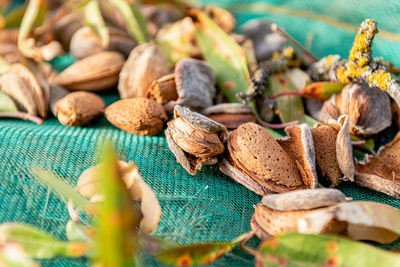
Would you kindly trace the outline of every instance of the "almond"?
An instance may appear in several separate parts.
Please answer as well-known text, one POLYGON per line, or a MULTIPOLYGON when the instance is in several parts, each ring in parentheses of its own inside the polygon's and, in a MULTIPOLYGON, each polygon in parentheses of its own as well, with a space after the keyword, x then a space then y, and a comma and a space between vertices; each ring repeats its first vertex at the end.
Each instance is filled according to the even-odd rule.
POLYGON ((105 106, 105 104, 101 97, 100 97, 95 94, 87 92, 73 92, 56 102, 57 117, 61 124, 69 126, 78 126, 86 124, 103 113, 105 106))
POLYGON ((162 106, 153 100, 142 98, 131 98, 129 99, 119 100, 106 108, 105 115, 109 122, 121 129, 130 133, 138 135, 157 135, 162 130, 164 122, 168 119, 162 106))
POLYGON ((178 99, 178 95, 177 93, 175 79, 175 75, 173 74, 168 74, 152 82, 152 83, 149 88, 148 88, 146 97, 154 100, 158 103, 162 105, 163 105, 170 101, 178 99))

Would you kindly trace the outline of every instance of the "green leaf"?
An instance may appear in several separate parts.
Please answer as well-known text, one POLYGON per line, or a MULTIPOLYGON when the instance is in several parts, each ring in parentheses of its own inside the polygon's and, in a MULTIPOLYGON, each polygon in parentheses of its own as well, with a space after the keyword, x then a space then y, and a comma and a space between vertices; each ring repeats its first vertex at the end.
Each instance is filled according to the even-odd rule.
POLYGON ((257 266, 272 266, 269 256, 281 258, 280 263, 294 262, 299 264, 294 266, 304 265, 309 266, 328 266, 357 267, 372 266, 376 267, 385 266, 400 266, 400 254, 386 251, 363 243, 333 236, 300 234, 296 233, 290 233, 274 237, 265 241, 260 245, 259 252, 256 257, 257 266))
POLYGON ((101 40, 102 44, 103 47, 107 47, 109 43, 110 40, 108 28, 105 25, 100 9, 98 2, 95 0, 93 0, 86 4, 84 8, 85 20, 85 22, 92 30, 101 40))
MULTIPOLYGON (((277 103, 278 115, 282 122, 285 123, 297 120, 301 123, 306 121, 302 99, 300 96, 292 95, 282 96, 275 99, 276 103, 277 103)), ((270 91, 272 95, 288 91, 297 91, 296 87, 285 73, 280 73, 270 76, 270 91)))
POLYGON ((38 267, 39 265, 32 260, 21 247, 16 243, 12 241, 8 241, 4 242, 4 240, 0 245, 0 266, 15 267, 38 267))
POLYGON ((42 59, 41 53, 39 49, 35 47, 28 44, 27 40, 32 29, 35 23, 35 22, 39 23, 43 21, 45 12, 46 14, 47 6, 40 0, 30 0, 27 7, 23 17, 19 28, 18 43, 18 47, 20 51, 24 56, 38 60, 42 59))
POLYGON ((71 199, 77 207, 82 210, 86 210, 88 204, 88 200, 85 198, 69 184, 64 181, 59 177, 44 169, 35 167, 33 170, 34 175, 41 181, 44 186, 48 186, 52 190, 66 203, 71 199))
POLYGON ((188 13, 194 21, 196 28, 196 37, 197 43, 200 47, 207 62, 211 67, 216 75, 217 83, 230 102, 242 103, 242 100, 236 95, 239 93, 245 93, 249 84, 250 78, 246 60, 245 54, 242 48, 214 22, 210 18, 200 11, 196 10, 192 10, 188 13))
POLYGON ((147 28, 147 24, 144 18, 138 9, 129 3, 125 0, 112 0, 112 4, 116 7, 123 16, 127 26, 127 30, 138 43, 141 44, 148 42, 149 38, 147 28))
POLYGON ((13 241, 20 245, 30 257, 38 259, 50 259, 58 256, 71 257, 81 257, 86 252, 88 248, 87 244, 80 242, 70 242, 60 241, 39 229, 29 225, 14 223, 8 223, 0 225, 0 235, 9 241, 13 241))
POLYGON ((324 101, 330 98, 333 94, 337 94, 341 92, 345 85, 341 83, 335 82, 321 81, 323 82, 315 82, 307 84, 306 85, 301 91, 304 95, 304 96, 324 101))
POLYGON ((18 110, 13 100, 6 94, 2 92, 0 92, 0 112, 17 112, 18 110))
POLYGON ((89 233, 94 231, 91 227, 69 220, 66 226, 66 235, 68 240, 71 241, 80 241, 88 243, 92 243, 92 240, 89 233))
POLYGON ((97 245, 99 255, 97 261, 103 266, 133 266, 137 243, 136 233, 139 222, 139 216, 135 212, 132 200, 124 182, 119 172, 117 162, 111 144, 107 143, 102 151, 102 163, 100 169, 100 194, 104 198, 99 204, 99 208, 96 234, 97 232, 97 245))
POLYGON ((198 265, 202 265, 209 264, 215 261, 223 255, 230 251, 246 237, 247 233, 240 236, 233 241, 229 243, 210 243, 193 245, 175 248, 165 250, 158 254, 157 259, 165 264, 180 266, 198 265))

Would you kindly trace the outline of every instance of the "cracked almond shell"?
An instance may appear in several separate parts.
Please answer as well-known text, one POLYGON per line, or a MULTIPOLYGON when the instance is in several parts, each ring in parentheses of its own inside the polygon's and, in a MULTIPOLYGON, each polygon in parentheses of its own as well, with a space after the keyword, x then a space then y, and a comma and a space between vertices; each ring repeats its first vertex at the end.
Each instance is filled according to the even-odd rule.
POLYGON ((66 69, 54 78, 53 82, 66 88, 71 90, 84 91, 98 91, 112 87, 118 83, 118 75, 125 61, 121 54, 114 52, 103 51, 83 59, 73 64, 66 69))
POLYGON ((105 113, 107 120, 115 126, 130 133, 138 135, 157 135, 162 130, 164 122, 168 119, 162 106, 153 100, 142 98, 131 98, 117 101, 106 108, 105 113))
POLYGON ((217 160, 215 156, 224 152, 225 148, 223 143, 227 140, 227 129, 222 125, 198 113, 190 111, 190 109, 177 105, 174 110, 174 119, 168 122, 168 128, 165 132, 169 148, 174 154, 177 160, 191 175, 195 175, 201 169, 203 165, 215 164, 217 160))
POLYGON ((249 189, 261 195, 265 195, 274 192, 282 193, 288 191, 313 187, 314 181, 310 180, 309 177, 305 177, 306 182, 304 182, 300 172, 298 171, 296 163, 289 153, 262 127, 254 123, 247 123, 240 126, 229 135, 227 149, 228 151, 226 159, 222 161, 220 167, 221 171, 231 177, 238 182, 241 183, 249 189))
POLYGON ((234 103, 224 103, 212 106, 211 106, 202 110, 201 113, 205 115, 211 119, 218 122, 223 125, 229 129, 235 129, 241 125, 250 122, 256 122, 256 119, 252 112, 252 108, 244 104, 234 103))
POLYGON ((175 100, 178 98, 177 89, 176 91, 175 75, 173 74, 168 74, 152 82, 152 83, 148 89, 147 92, 146 98, 152 99, 156 101, 158 103, 162 105, 163 105, 170 101, 175 100))
POLYGON ((364 161, 355 163, 355 180, 356 184, 387 194, 396 198, 400 199, 400 133, 398 133, 392 141, 379 149, 378 154, 375 156, 366 155, 364 161))
POLYGON ((88 123, 92 120, 100 115, 104 112, 105 104, 101 97, 95 94, 88 92, 72 92, 67 95, 63 98, 57 101, 55 108, 57 112, 57 117, 61 124, 69 126, 77 126, 84 125, 88 123))
POLYGON ((134 48, 131 52, 119 75, 118 89, 121 98, 123 99, 137 97, 146 97, 148 88, 153 81, 167 74, 169 70, 167 58, 161 49, 157 45, 153 44, 145 43, 134 48))

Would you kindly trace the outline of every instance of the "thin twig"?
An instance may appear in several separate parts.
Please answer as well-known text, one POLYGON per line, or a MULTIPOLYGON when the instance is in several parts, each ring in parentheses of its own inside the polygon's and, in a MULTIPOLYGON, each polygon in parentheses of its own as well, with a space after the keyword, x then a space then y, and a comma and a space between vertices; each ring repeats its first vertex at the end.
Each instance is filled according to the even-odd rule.
POLYGON ((27 113, 21 112, 0 112, 0 118, 15 118, 19 119, 28 120, 38 124, 39 125, 41 125, 44 121, 44 120, 38 117, 27 113))
POLYGON ((273 99, 283 96, 296 95, 300 96, 305 97, 301 91, 295 91, 291 90, 289 91, 281 92, 274 95, 268 96, 269 99, 273 99))
POLYGON ((267 127, 273 129, 282 129, 287 127, 292 126, 299 124, 299 121, 295 120, 297 121, 287 122, 289 123, 274 124, 263 121, 258 115, 257 117, 257 122, 261 125, 265 127, 267 127))
POLYGON ((271 25, 271 29, 272 31, 281 35, 287 39, 290 42, 301 50, 304 54, 308 56, 311 61, 311 63, 314 63, 318 61, 318 59, 312 54, 303 46, 292 37, 284 30, 281 28, 275 23, 274 23, 272 24, 271 25))

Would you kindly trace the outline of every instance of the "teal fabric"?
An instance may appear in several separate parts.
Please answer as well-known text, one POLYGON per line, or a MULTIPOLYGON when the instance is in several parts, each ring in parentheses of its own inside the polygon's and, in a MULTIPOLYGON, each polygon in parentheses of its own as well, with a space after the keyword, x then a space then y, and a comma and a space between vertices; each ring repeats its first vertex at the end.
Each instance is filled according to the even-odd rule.
MULTIPOLYGON (((152 187, 160 201, 163 213, 160 225, 154 235, 183 244, 191 244, 209 241, 228 241, 250 230, 249 222, 253 211, 253 205, 259 202, 260 197, 221 173, 217 166, 207 166, 195 176, 191 176, 177 163, 173 154, 169 151, 163 133, 156 137, 136 136, 115 128, 103 117, 86 127, 64 127, 54 118, 49 118, 41 127, 29 122, 14 120, 0 120, 0 223, 11 221, 24 222, 37 226, 65 240, 65 227, 68 217, 66 205, 44 187, 31 175, 30 167, 37 166, 48 168, 74 186, 83 170, 97 163, 98 154, 96 148, 107 139, 111 139, 116 148, 119 158, 126 161, 134 160, 146 182, 152 187)), ((308 43, 313 53, 320 57, 337 52, 346 58, 359 24, 364 18, 373 18, 377 20, 382 31, 390 32, 382 37, 378 35, 373 52, 400 65, 399 33, 398 4, 394 1, 387 1, 384 5, 377 1, 357 1, 353 0, 313 1, 296 1, 292 0, 278 1, 238 1, 234 0, 212 1, 206 0, 202 2, 230 8, 236 14, 239 25, 254 17, 260 17, 276 21, 303 44, 308 43), (349 24, 346 29, 336 26, 338 21, 349 24), (310 12, 321 15, 310 20, 310 12), (335 23, 325 21, 322 17, 335 19, 335 23), (306 11, 307 16, 294 10, 306 11)), ((374 200, 400 208, 400 202, 389 196, 344 182, 339 188, 349 197, 356 199, 374 200)), ((237 248, 213 264, 216 266, 253 266, 253 258, 237 248)), ((45 266, 84 266, 89 263, 83 259, 58 259, 40 262, 45 266)), ((73 60, 69 55, 51 62, 60 71, 73 60)), ((119 98, 114 90, 101 94, 108 105, 119 98)), ((142 258, 143 266, 160 265, 145 254, 142 258)), ((390 249, 400 246, 400 241, 383 247, 390 249)))

